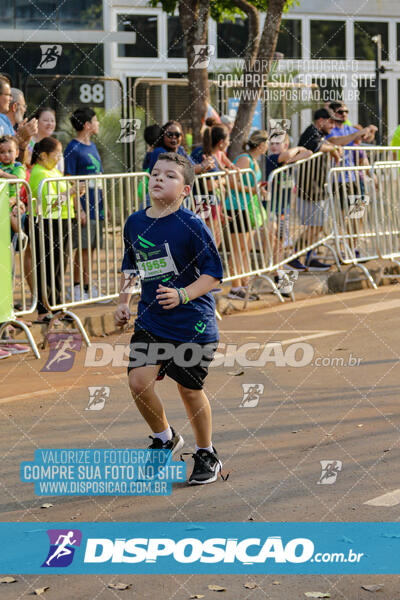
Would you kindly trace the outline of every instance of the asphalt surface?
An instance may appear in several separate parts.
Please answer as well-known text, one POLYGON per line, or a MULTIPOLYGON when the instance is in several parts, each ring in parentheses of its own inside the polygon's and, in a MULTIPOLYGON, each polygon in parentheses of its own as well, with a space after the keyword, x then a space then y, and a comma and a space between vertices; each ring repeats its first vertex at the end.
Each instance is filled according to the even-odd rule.
MULTIPOLYGON (((398 403, 400 316, 400 287, 394 285, 375 291, 367 290, 291 303, 268 310, 225 317, 220 325, 221 342, 229 345, 222 365, 210 368, 205 388, 213 405, 214 441, 230 479, 205 486, 190 487, 183 483, 175 484, 171 497, 35 497, 32 484, 19 482, 19 462, 32 459, 36 448, 146 448, 148 431, 130 397, 124 367, 108 365, 84 367, 86 350, 75 351, 73 367, 64 373, 41 371, 49 357, 47 349, 39 362, 27 354, 0 362, 0 438, 1 466, 0 508, 2 521, 71 521, 76 527, 80 521, 236 521, 243 522, 332 521, 398 521, 400 505, 375 507, 364 503, 400 487, 400 414, 398 403), (109 386, 110 394, 102 410, 87 410, 89 399, 88 386, 109 386), (320 461, 326 460, 336 464, 336 483, 324 485, 320 461), (255 366, 266 343, 270 343, 267 364, 255 366), (244 366, 242 344, 260 343, 260 350, 248 347, 244 366), (251 399, 243 393, 251 383, 258 386, 251 399), (54 504, 49 509, 40 508, 45 501, 54 504), (239 347, 235 363, 233 344, 239 347)), ((14 575, 18 582, 0 585, 0 599, 13 600, 30 595, 35 588, 49 586, 45 598, 61 600, 73 599, 157 598, 183 600, 200 593, 207 600, 216 596, 207 586, 215 583, 227 589, 220 595, 228 600, 298 600, 308 591, 328 592, 333 599, 357 600, 375 596, 387 600, 400 600, 400 576, 183 575, 85 576, 45 575, 37 576, 14 575), (107 584, 118 580, 133 586, 125 591, 108 590, 107 584), (375 594, 361 589, 362 584, 384 584, 383 589, 375 594), (244 588, 247 583, 256 583, 255 589, 244 588)), ((171 424, 184 435, 186 452, 193 448, 193 437, 173 381, 167 379, 158 385, 171 424)), ((92 340, 112 346, 129 342, 130 332, 92 340)))

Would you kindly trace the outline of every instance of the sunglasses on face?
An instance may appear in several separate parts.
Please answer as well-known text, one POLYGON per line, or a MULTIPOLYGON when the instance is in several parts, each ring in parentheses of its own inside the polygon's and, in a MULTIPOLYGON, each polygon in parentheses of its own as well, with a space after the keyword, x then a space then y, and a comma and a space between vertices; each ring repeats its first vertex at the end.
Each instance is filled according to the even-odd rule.
POLYGON ((347 110, 339 110, 338 109, 337 114, 342 115, 347 114, 350 112, 347 110))
POLYGON ((173 131, 174 132, 170 131, 171 132, 166 132, 165 136, 166 135, 169 138, 174 138, 174 137, 178 138, 182 136, 182 133, 173 131))

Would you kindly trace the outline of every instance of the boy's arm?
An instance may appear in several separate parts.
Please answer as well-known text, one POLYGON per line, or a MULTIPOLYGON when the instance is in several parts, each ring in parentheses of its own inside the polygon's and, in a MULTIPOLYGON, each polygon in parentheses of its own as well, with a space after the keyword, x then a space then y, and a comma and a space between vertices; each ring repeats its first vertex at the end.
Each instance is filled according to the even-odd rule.
MULTIPOLYGON (((186 290, 187 297, 190 301, 211 291, 220 280, 212 276, 203 273, 197 280, 182 290, 186 290)), ((171 288, 163 286, 159 284, 157 291, 156 299, 163 308, 167 310, 175 307, 182 303, 181 299, 181 295, 176 288, 171 288)))
POLYGON ((114 316, 116 324, 121 326, 127 323, 131 316, 129 305, 130 301, 135 285, 137 276, 136 272, 130 271, 121 272, 120 291, 118 303, 114 316))

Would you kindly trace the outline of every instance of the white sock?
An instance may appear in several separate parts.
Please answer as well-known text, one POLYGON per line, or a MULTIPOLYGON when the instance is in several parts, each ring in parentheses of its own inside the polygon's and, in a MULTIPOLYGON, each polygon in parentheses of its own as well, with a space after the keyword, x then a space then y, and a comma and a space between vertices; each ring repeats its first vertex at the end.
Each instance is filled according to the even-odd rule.
POLYGON ((231 291, 236 292, 241 290, 242 289, 240 285, 239 287, 233 287, 232 286, 231 291))
POLYGON ((206 450, 210 452, 214 452, 212 442, 211 445, 207 447, 198 447, 196 443, 195 448, 196 452, 201 449, 202 449, 206 450))
POLYGON ((159 433, 154 433, 154 436, 157 438, 162 439, 160 440, 164 443, 172 439, 173 435, 172 436, 172 431, 170 426, 167 426, 169 427, 165 430, 159 433))

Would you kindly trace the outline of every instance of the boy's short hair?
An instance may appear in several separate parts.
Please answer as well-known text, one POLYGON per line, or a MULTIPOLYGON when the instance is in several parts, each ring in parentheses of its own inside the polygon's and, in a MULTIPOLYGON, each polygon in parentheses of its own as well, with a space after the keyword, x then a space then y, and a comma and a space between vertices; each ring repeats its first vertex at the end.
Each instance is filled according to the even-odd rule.
POLYGON ((17 150, 19 150, 19 145, 17 139, 12 135, 2 135, 4 136, 0 136, 0 145, 7 142, 13 142, 17 150))
POLYGON ((82 131, 86 122, 90 122, 96 114, 94 110, 88 107, 83 107, 75 110, 70 118, 70 121, 73 127, 77 131, 82 131))
POLYGON ((168 153, 163 153, 158 156, 157 162, 161 160, 166 161, 173 162, 178 165, 182 167, 183 174, 184 180, 185 185, 193 186, 195 175, 194 166, 189 159, 182 155, 174 152, 166 152, 168 153))

